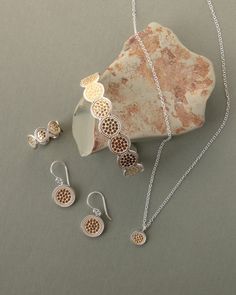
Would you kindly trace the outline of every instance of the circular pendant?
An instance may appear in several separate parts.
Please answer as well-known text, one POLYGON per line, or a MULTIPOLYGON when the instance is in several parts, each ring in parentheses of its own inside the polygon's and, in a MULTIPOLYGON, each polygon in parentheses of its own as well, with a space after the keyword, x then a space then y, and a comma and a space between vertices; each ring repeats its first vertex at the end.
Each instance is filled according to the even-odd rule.
POLYGON ((146 241, 146 234, 142 231, 135 231, 131 234, 130 239, 134 244, 138 246, 142 246, 146 241))
POLYGON ((101 235, 103 233, 104 229, 104 223, 102 219, 98 216, 92 215, 88 215, 82 220, 81 224, 81 228, 83 232, 83 233, 89 237, 97 237, 101 235))
POLYGON ((52 197, 55 203, 61 207, 68 207, 72 205, 75 201, 75 193, 73 189, 70 186, 66 185, 63 184, 55 188, 52 193, 52 197))

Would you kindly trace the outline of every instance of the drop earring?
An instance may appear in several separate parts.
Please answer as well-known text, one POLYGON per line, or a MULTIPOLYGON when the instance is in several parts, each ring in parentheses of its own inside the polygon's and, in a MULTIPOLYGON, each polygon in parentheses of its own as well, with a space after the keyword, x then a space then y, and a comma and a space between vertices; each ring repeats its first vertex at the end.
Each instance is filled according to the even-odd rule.
POLYGON ((81 224, 81 228, 84 234, 88 236, 89 237, 97 237, 101 235, 103 233, 104 229, 104 223, 101 217, 102 213, 99 209, 92 206, 91 205, 89 201, 91 196, 96 195, 102 198, 105 214, 110 221, 111 219, 107 211, 107 209, 104 195, 100 192, 96 191, 93 191, 88 195, 87 200, 87 205, 91 208, 92 208, 94 214, 88 215, 82 220, 81 224))
POLYGON ((68 169, 66 165, 63 161, 59 161, 57 160, 53 162, 50 167, 50 172, 55 178, 55 182, 59 185, 53 190, 52 195, 52 197, 54 201, 58 206, 63 207, 68 207, 72 205, 75 201, 75 193, 73 189, 71 188, 69 180, 69 176, 68 169), (54 168, 55 164, 59 164, 63 166, 65 170, 66 180, 66 185, 64 182, 62 178, 55 175, 53 168, 54 168))

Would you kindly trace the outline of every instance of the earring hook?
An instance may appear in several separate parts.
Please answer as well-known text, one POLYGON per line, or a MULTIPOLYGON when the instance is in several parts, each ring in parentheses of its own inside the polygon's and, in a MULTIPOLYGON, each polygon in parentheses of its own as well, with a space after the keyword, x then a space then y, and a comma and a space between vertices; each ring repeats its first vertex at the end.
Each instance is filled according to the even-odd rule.
POLYGON ((64 183, 62 178, 57 176, 55 173, 54 174, 53 167, 56 165, 54 164, 59 164, 63 166, 65 170, 66 180, 68 186, 70 186, 69 175, 68 169, 65 163, 65 162, 57 160, 53 162, 50 167, 50 173, 55 177, 55 181, 60 185, 62 185, 64 183))
POLYGON ((90 197, 95 194, 99 195, 102 198, 104 210, 106 215, 109 220, 112 220, 108 213, 105 199, 104 195, 100 192, 98 191, 94 191, 90 193, 89 194, 87 197, 87 204, 92 210, 93 208, 93 213, 96 215, 100 216, 101 215, 101 211, 97 208, 93 207, 89 202, 90 197))

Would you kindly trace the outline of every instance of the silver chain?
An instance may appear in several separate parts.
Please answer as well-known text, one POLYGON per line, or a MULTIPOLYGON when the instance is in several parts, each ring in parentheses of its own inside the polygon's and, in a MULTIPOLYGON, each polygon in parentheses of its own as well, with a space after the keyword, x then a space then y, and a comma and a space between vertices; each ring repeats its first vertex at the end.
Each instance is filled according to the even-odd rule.
POLYGON ((230 102, 231 100, 228 88, 228 82, 227 78, 225 56, 224 47, 221 30, 215 11, 214 7, 211 0, 206 0, 211 13, 212 18, 214 22, 217 34, 219 46, 223 82, 226 100, 226 104, 224 117, 219 127, 215 133, 211 137, 207 143, 200 152, 197 156, 192 163, 172 188, 169 193, 159 207, 147 222, 147 218, 153 183, 155 179, 157 169, 159 165, 160 160, 162 151, 166 143, 171 140, 172 136, 169 120, 168 114, 162 92, 160 86, 159 80, 149 54, 144 44, 137 31, 136 18, 136 1, 132 0, 132 14, 134 30, 135 37, 144 53, 146 60, 150 67, 158 94, 160 99, 163 111, 167 132, 168 137, 163 140, 159 146, 150 179, 147 192, 143 218, 142 229, 144 231, 151 226, 151 225, 170 200, 174 195, 176 191, 181 185, 185 179, 192 170, 201 159, 206 152, 220 134, 225 126, 229 117, 230 109, 230 102))

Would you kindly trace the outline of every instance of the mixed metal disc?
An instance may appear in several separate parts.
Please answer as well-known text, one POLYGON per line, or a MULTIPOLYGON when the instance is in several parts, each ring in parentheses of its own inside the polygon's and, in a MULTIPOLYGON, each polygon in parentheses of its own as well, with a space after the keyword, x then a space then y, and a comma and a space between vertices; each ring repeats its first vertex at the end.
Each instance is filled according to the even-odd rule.
POLYGON ((89 237, 97 237, 101 235, 103 233, 104 229, 104 223, 102 219, 98 216, 94 215, 88 215, 82 220, 81 224, 81 228, 83 232, 83 233, 89 237))
POLYGON ((73 189, 70 186, 66 185, 63 184, 55 188, 52 193, 52 197, 55 203, 61 207, 68 207, 72 205, 75 201, 75 193, 73 189))
POLYGON ((118 163, 121 168, 129 168, 136 165, 138 160, 138 156, 137 152, 133 151, 134 150, 130 150, 125 153, 118 156, 118 163))
POLYGON ((49 135, 47 129, 42 127, 40 127, 36 129, 34 135, 34 136, 39 143, 44 145, 45 143, 46 145, 49 140, 49 135))
POLYGON ((136 231, 138 230, 135 231, 131 234, 130 239, 135 245, 139 246, 143 245, 146 241, 146 234, 142 231, 136 231))
POLYGON ((111 109, 112 109, 112 105, 110 100, 104 97, 103 97, 94 101, 91 106, 90 111, 91 109, 91 114, 97 119, 102 119, 110 115, 111 109))
POLYGON ((116 116, 112 115, 111 116, 103 118, 99 123, 98 127, 100 132, 101 133, 105 136, 109 138, 111 138, 114 136, 118 135, 121 130, 121 124, 119 120, 116 116))
POLYGON ((48 124, 48 130, 50 134, 50 136, 51 134, 53 138, 55 138, 61 133, 61 129, 58 121, 50 121, 48 124))
POLYGON ((128 137, 120 133, 118 135, 114 136, 109 140, 108 145, 110 150, 115 154, 121 154, 127 152, 130 147, 131 143, 128 137))
POLYGON ((103 84, 96 82, 89 84, 85 89, 83 95, 84 93, 84 97, 88 102, 92 102, 103 97, 104 93, 104 88, 103 84))

